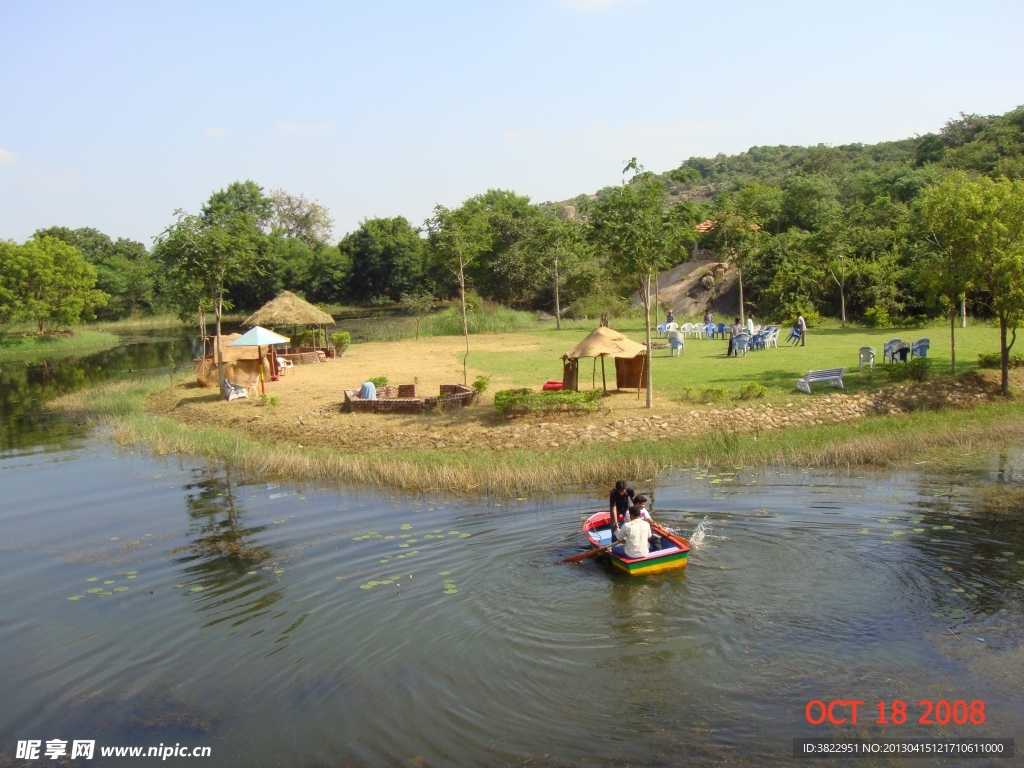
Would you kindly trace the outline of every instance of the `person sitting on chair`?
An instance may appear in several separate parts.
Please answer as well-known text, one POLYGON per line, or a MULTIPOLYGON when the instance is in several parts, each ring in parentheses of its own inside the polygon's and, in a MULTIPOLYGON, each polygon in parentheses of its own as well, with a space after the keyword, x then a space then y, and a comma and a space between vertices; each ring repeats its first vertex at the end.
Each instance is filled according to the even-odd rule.
MULTIPOLYGON (((641 516, 630 520, 618 528, 614 536, 625 543, 613 547, 611 551, 615 554, 630 558, 644 558, 650 553, 650 541, 652 533, 650 524, 641 516)), ((647 501, 641 495, 634 500, 638 503, 642 498, 645 503, 647 501)))

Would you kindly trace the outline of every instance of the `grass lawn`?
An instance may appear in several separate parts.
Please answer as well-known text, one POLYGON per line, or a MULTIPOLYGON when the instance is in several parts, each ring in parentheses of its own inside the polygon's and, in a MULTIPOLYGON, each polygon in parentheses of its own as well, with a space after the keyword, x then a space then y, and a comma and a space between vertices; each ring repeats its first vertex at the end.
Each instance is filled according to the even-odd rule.
MULTIPOLYGON (((846 366, 849 370, 843 380, 848 390, 874 389, 889 382, 881 359, 884 342, 896 338, 911 341, 929 337, 933 376, 947 374, 950 368, 950 344, 948 323, 909 329, 880 329, 859 327, 811 329, 805 347, 792 347, 780 340, 779 348, 750 352, 744 357, 726 357, 727 340, 686 339, 684 355, 672 358, 667 349, 653 351, 654 397, 681 398, 687 388, 724 386, 734 393, 746 382, 755 381, 769 388, 769 395, 788 396, 795 391, 795 382, 809 370, 846 366), (874 346, 877 356, 875 373, 857 371, 860 346, 874 346)), ((470 339, 469 367, 486 373, 512 386, 538 387, 547 380, 560 380, 562 376, 561 356, 586 335, 586 330, 545 330, 518 335, 515 352, 473 351, 474 337, 470 339)), ((956 332, 958 373, 975 370, 979 352, 998 352, 998 329, 977 321, 956 332)), ((639 320, 615 324, 616 329, 638 341, 644 341, 644 331, 639 320)), ((579 374, 580 389, 589 389, 593 378, 593 361, 581 359, 579 374)), ((610 387, 614 387, 614 362, 608 361, 606 367, 610 387)), ((596 386, 601 387, 601 368, 599 360, 596 367, 596 386)), ((815 393, 832 391, 826 383, 814 387, 815 393)), ((783 340, 789 331, 785 327, 780 334, 783 340)))
POLYGON ((80 350, 94 351, 114 346, 119 343, 119 338, 114 334, 90 328, 77 328, 71 332, 42 336, 36 335, 6 334, 0 335, 0 358, 5 360, 25 356, 61 355, 80 350))

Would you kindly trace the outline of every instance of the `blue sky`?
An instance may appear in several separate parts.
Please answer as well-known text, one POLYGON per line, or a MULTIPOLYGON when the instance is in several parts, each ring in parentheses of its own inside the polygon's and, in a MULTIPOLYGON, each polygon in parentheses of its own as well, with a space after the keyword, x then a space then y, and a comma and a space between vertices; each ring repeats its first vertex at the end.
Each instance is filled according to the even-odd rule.
POLYGON ((690 156, 739 152, 755 144, 867 143, 937 130, 958 112, 1001 113, 1024 101, 1024 2, 789 2, 692 2, 681 0, 542 0, 458 2, 29 2, 0 0, 0 239, 24 240, 39 226, 88 226, 149 244, 181 207, 195 212, 212 191, 242 178, 316 199, 331 209, 338 238, 366 217, 403 215, 418 225, 438 202, 450 206, 491 187, 511 188, 538 201, 561 199, 619 182, 623 161, 635 154, 650 170, 667 170, 690 156))

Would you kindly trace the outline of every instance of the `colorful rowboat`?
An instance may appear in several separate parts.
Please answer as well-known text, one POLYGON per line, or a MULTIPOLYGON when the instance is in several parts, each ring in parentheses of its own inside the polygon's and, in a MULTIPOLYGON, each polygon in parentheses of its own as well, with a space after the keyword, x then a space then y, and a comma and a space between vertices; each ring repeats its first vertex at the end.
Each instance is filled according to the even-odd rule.
MULTIPOLYGON (((646 575, 687 566, 690 547, 686 539, 667 531, 656 523, 652 523, 652 531, 661 536, 665 545, 664 549, 652 551, 644 558, 631 558, 615 553, 610 550, 606 552, 613 566, 631 575, 646 575)), ((610 516, 606 510, 592 515, 583 523, 583 531, 594 548, 608 545, 612 540, 610 516)))

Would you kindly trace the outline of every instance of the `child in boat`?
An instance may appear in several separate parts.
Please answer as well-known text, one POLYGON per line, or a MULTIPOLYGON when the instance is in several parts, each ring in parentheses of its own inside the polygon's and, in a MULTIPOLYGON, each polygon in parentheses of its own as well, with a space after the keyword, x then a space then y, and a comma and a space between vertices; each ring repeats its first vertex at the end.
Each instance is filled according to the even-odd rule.
MULTIPOLYGON (((650 553, 650 540, 652 533, 650 523, 643 518, 641 509, 641 515, 633 518, 616 529, 615 537, 620 541, 626 542, 611 548, 614 554, 631 558, 644 558, 650 553)), ((647 500, 641 496, 634 498, 634 504, 638 507, 647 500)))

